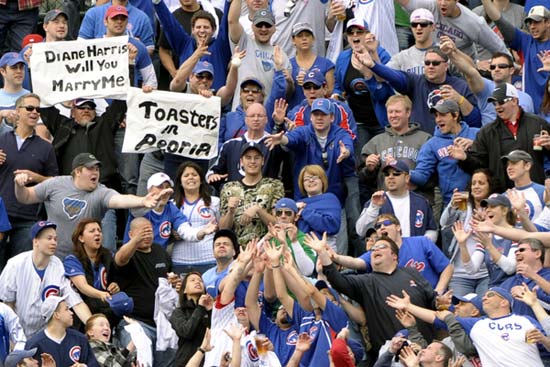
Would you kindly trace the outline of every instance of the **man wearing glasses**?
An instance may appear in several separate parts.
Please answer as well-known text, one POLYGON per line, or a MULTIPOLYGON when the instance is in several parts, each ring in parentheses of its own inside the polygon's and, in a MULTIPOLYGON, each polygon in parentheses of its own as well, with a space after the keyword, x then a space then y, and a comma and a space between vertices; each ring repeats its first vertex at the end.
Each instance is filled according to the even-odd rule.
MULTIPOLYGON (((473 61, 468 55, 457 49, 455 43, 447 36, 441 38, 441 48, 444 53, 448 55, 452 63, 456 66, 458 70, 464 74, 469 87, 476 97, 478 106, 481 112, 482 124, 485 125, 495 120, 496 114, 494 106, 487 101, 495 88, 495 84, 502 83, 511 83, 512 77, 515 71, 514 61, 509 54, 499 52, 492 55, 489 66, 492 80, 482 77, 480 73, 476 68, 473 61)), ((519 104, 525 112, 534 113, 533 99, 527 93, 518 90, 519 100, 519 104)))
POLYGON ((17 201, 15 194, 14 175, 20 173, 26 173, 29 178, 29 184, 35 185, 51 177, 58 175, 58 166, 53 146, 35 134, 35 128, 40 117, 40 99, 37 95, 29 93, 19 97, 15 103, 15 110, 17 125, 15 130, 0 134, 0 196, 4 200, 9 221, 12 227, 6 234, 0 245, 0 268, 3 268, 8 259, 22 252, 33 249, 29 231, 33 224, 37 221, 38 204, 25 205, 17 201))
POLYGON ((530 173, 533 181, 543 185, 545 179, 544 168, 544 159, 549 156, 550 140, 546 139, 541 142, 542 150, 534 150, 534 140, 535 134, 545 134, 549 131, 547 123, 543 118, 524 112, 519 105, 519 93, 513 85, 506 83, 500 83, 495 86, 492 96, 488 99, 490 103, 494 104, 497 115, 497 120, 481 128, 469 150, 465 151, 462 147, 455 145, 449 147, 449 153, 451 157, 458 160, 460 168, 471 174, 475 170, 479 168, 489 168, 493 174, 497 185, 496 192, 502 192, 507 188, 515 187, 513 183, 507 176, 506 163, 500 159, 514 150, 522 150, 530 154, 533 160, 530 173))
MULTIPOLYGON (((385 341, 391 339, 395 333, 403 328, 392 309, 387 306, 386 298, 392 294, 400 294, 404 290, 410 295, 412 302, 426 308, 435 308, 435 293, 431 284, 414 269, 399 267, 400 250, 397 244, 387 236, 382 236, 377 240, 370 253, 372 268, 372 273, 356 275, 339 273, 324 245, 319 247, 318 256, 323 266, 323 272, 334 289, 356 301, 363 307, 369 328, 369 334, 372 344, 372 349, 368 352, 373 361, 378 358, 378 351, 385 341)), ((420 319, 417 325, 419 330, 429 342, 432 338, 432 330, 420 319)))
POLYGON ((382 170, 386 191, 382 190, 376 192, 372 195, 371 200, 367 202, 356 224, 356 228, 357 232, 360 236, 364 236, 369 223, 374 222, 379 215, 388 213, 396 216, 401 224, 402 237, 419 236, 424 236, 435 242, 437 239, 437 229, 430 204, 424 197, 416 193, 410 191, 408 187, 410 179, 409 168, 404 160, 394 160, 386 163, 386 166, 382 170))

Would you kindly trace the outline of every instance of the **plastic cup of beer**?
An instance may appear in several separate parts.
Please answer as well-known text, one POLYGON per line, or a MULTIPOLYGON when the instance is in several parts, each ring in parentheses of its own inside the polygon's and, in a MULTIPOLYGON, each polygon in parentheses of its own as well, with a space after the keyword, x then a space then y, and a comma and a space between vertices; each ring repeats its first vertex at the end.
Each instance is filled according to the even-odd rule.
POLYGON ((533 150, 537 151, 541 151, 543 147, 542 148, 541 141, 541 134, 534 134, 533 139, 533 150))
POLYGON ((465 211, 467 210, 467 205, 469 196, 469 192, 465 191, 460 191, 462 192, 459 192, 460 197, 457 200, 458 206, 458 210, 465 211))
POLYGON ((255 337, 256 348, 258 353, 258 355, 262 356, 266 354, 267 354, 268 350, 268 342, 267 344, 268 338, 263 334, 256 334, 255 337))
POLYGON ((537 329, 529 329, 531 330, 527 330, 525 336, 525 342, 529 344, 535 344, 536 342, 536 341, 532 332, 536 330, 537 329))

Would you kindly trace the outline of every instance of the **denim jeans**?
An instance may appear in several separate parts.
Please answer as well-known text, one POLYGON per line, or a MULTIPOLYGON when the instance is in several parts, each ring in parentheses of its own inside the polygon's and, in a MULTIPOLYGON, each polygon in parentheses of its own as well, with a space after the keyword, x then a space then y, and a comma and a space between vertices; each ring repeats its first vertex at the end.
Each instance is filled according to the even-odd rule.
POLYGON ((0 5, 0 55, 10 51, 19 52, 21 48, 22 41, 25 36, 34 32, 39 18, 39 9, 35 8, 21 11, 18 8, 18 4, 17 0, 8 0, 6 5, 0 5))
POLYGON ((4 238, 0 243, 0 273, 10 258, 18 254, 32 249, 32 242, 30 232, 30 228, 34 225, 35 221, 17 218, 9 216, 8 218, 12 227, 10 231, 6 232, 4 238))
POLYGON ((157 159, 153 153, 145 153, 140 164, 139 173, 139 177, 137 189, 137 196, 143 196, 147 194, 147 181, 151 175, 160 172, 164 172, 164 161, 157 159))
POLYGON ((117 220, 116 213, 114 209, 109 209, 105 214, 101 222, 102 229, 103 235, 103 247, 107 248, 113 252, 116 252, 117 228, 117 220))
POLYGON ((475 293, 479 295, 483 295, 487 291, 489 283, 489 278, 487 277, 478 279, 457 277, 453 276, 449 282, 448 289, 453 291, 453 295, 461 297, 467 294, 471 293, 475 293))
MULTIPOLYGON (((175 365, 175 358, 176 350, 172 349, 169 349, 165 351, 156 351, 156 328, 153 327, 141 321, 137 321, 142 327, 145 333, 151 341, 153 360, 153 367, 171 367, 175 365)), ((123 328, 128 324, 124 319, 121 320, 116 329, 117 345, 121 347, 126 347, 131 340, 131 335, 123 328)))
POLYGON ((117 157, 119 172, 121 177, 122 191, 126 194, 136 194, 138 184, 139 168, 139 154, 133 153, 122 153, 122 147, 125 133, 125 129, 118 129, 115 134, 114 142, 115 144, 115 153, 117 157))

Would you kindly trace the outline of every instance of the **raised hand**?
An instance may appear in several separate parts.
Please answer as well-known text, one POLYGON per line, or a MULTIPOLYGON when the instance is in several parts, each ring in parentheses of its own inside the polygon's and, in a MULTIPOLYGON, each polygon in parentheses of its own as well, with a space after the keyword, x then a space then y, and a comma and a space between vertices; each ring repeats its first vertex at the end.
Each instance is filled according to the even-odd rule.
POLYGON ((273 60, 276 70, 280 70, 283 68, 284 64, 284 53, 282 49, 279 45, 275 45, 274 48, 273 56, 273 60))
POLYGON ((386 198, 385 191, 381 190, 380 191, 376 191, 371 197, 371 204, 372 204, 378 207, 382 207, 386 201, 386 198))
POLYGON ((206 178, 208 183, 212 183, 220 181, 226 179, 228 176, 228 174, 212 174, 206 178))
POLYGON ((416 324, 416 320, 414 316, 410 313, 408 311, 404 311, 399 309, 397 309, 395 315, 399 322, 406 328, 412 327, 416 324))
POLYGON ((264 141, 265 145, 271 150, 276 146, 282 143, 283 137, 285 133, 286 132, 282 131, 276 134, 273 134, 267 137, 264 141))
POLYGON ((538 299, 536 293, 530 290, 528 286, 524 283, 523 282, 521 286, 515 286, 513 290, 515 292, 511 292, 513 297, 523 302, 529 306, 531 307, 537 303, 538 299))
POLYGON ((456 239, 459 244, 465 244, 468 238, 470 237, 471 233, 471 228, 470 230, 466 230, 465 231, 463 222, 459 221, 458 221, 453 224, 452 230, 454 235, 456 239))
POLYGON ((146 208, 150 209, 155 208, 158 204, 158 202, 171 196, 173 192, 173 188, 167 188, 157 193, 152 192, 143 197, 143 206, 146 208))
POLYGON ((526 213, 527 209, 525 196, 524 193, 519 191, 515 189, 511 189, 507 190, 506 194, 511 203, 513 208, 516 212, 516 214, 525 213, 526 213))
POLYGON ((274 108, 274 110, 272 116, 276 124, 282 124, 284 123, 287 111, 288 105, 287 101, 283 98, 280 98, 275 101, 274 108))
POLYGON ((282 245, 278 247, 275 245, 268 242, 264 243, 264 248, 265 252, 269 259, 271 264, 271 266, 276 266, 280 264, 280 259, 283 253, 284 247, 282 245))
POLYGON ((313 232, 310 233, 305 235, 304 243, 318 253, 325 251, 328 247, 327 238, 327 234, 325 231, 321 239, 317 238, 319 237, 313 232))
POLYGON ((538 53, 537 56, 541 62, 543 66, 541 68, 537 69, 538 72, 545 71, 550 71, 550 50, 543 50, 538 53))
POLYGON ((465 151, 461 146, 457 145, 449 145, 447 149, 448 153, 450 157, 456 160, 460 160, 461 161, 466 159, 467 157, 465 151))
POLYGON ((304 333, 299 334, 296 344, 296 348, 299 352, 300 351, 304 352, 310 349, 313 338, 306 332, 302 332, 304 333))
POLYGON ((348 150, 344 143, 340 140, 339 143, 340 153, 338 157, 336 162, 337 164, 348 158, 350 155, 351 154, 349 148, 348 150))
POLYGON ((380 155, 378 154, 372 154, 368 155, 365 161, 365 163, 367 170, 371 172, 375 171, 378 166, 379 166, 381 162, 380 155))
POLYGON ((391 295, 386 298, 386 304, 393 308, 400 310, 406 311, 407 309, 410 305, 411 304, 410 297, 406 291, 402 290, 403 299, 395 295, 391 295))
POLYGON ((203 307, 208 311, 212 310, 214 302, 213 298, 208 294, 202 294, 199 299, 197 304, 203 307))
POLYGON ((418 356, 411 347, 407 346, 405 346, 401 351, 400 355, 399 356, 400 362, 406 366, 407 367, 419 367, 420 365, 418 356))
POLYGON ((233 341, 237 341, 241 339, 243 332, 243 331, 239 324, 234 323, 223 329, 223 330, 233 341))

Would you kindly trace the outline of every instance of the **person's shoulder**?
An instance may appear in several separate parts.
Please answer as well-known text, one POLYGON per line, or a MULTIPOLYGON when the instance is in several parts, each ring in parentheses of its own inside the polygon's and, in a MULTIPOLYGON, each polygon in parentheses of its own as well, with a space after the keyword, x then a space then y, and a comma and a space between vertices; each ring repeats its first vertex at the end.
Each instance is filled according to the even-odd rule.
POLYGON ((274 186, 272 187, 279 186, 283 186, 283 184, 281 180, 273 178, 267 177, 263 177, 261 181, 259 186, 274 186))
POLYGON ((25 348, 28 349, 30 349, 40 344, 41 341, 48 339, 46 335, 44 330, 41 330, 41 331, 34 335, 30 338, 27 340, 25 348))

